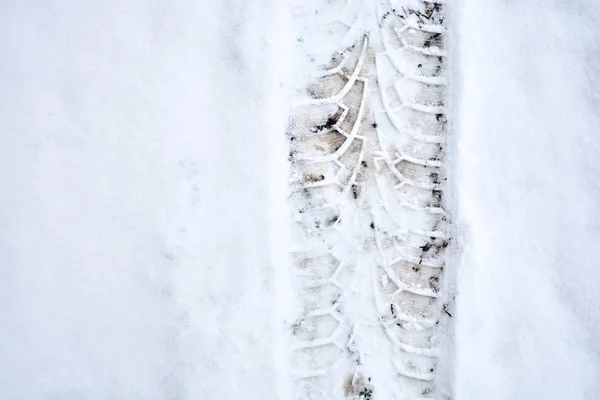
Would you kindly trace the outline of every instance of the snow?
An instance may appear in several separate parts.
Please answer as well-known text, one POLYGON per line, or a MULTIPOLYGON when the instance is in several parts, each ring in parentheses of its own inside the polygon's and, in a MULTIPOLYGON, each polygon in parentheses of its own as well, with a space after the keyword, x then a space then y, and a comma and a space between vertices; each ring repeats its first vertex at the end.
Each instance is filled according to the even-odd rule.
POLYGON ((598 106, 597 27, 600 20, 599 10, 594 1, 480 1, 464 0, 458 4, 455 17, 455 119, 454 188, 459 239, 463 253, 459 265, 455 334, 456 338, 455 393, 457 399, 593 399, 600 390, 600 342, 596 333, 600 330, 598 248, 600 215, 597 211, 600 182, 597 170, 600 148, 597 131, 600 121, 598 106))
MULTIPOLYGON (((329 57, 347 30, 342 23, 313 33, 314 66, 292 58, 301 28, 293 26, 287 3, 275 0, 194 2, 179 0, 164 3, 133 0, 98 2, 8 0, 0 12, 0 50, 5 56, 0 68, 0 300, 0 398, 30 400, 76 398, 139 399, 288 399, 291 385, 288 376, 290 310, 297 305, 291 293, 287 208, 288 151, 285 135, 290 92, 306 83, 308 70, 329 57)), ((599 10, 592 0, 464 0, 448 4, 454 14, 448 33, 454 42, 448 55, 455 68, 450 87, 453 134, 448 155, 457 253, 449 264, 457 267, 456 302, 453 308, 455 365, 438 374, 453 375, 455 399, 593 399, 600 390, 600 312, 599 269, 600 213, 596 212, 600 189, 596 164, 600 156, 597 65, 599 10)), ((349 6, 339 18, 348 24, 361 2, 338 3, 349 6)), ((368 362, 381 367, 380 376, 391 375, 374 355, 368 362)), ((358 269, 371 265, 358 258, 358 269)))
MULTIPOLYGON (((444 251, 444 230, 441 205, 433 199, 439 164, 440 146, 444 117, 418 112, 413 109, 438 102, 444 91, 415 83, 417 74, 405 74, 406 63, 397 63, 407 53, 419 58, 429 74, 441 79, 443 60, 423 56, 435 46, 422 44, 426 35, 417 36, 393 11, 398 2, 314 1, 295 12, 305 32, 299 32, 299 42, 309 63, 305 68, 315 71, 313 82, 300 94, 299 109, 294 110, 290 139, 293 151, 293 199, 300 228, 294 237, 300 286, 306 282, 330 282, 304 295, 305 312, 299 314, 294 330, 298 359, 293 369, 299 377, 318 377, 301 381, 297 399, 334 399, 371 397, 385 399, 442 398, 448 387, 437 339, 446 321, 439 322, 446 293, 438 295, 434 283, 445 264, 437 248, 444 251), (402 33, 405 44, 420 49, 412 52, 402 49, 398 31, 402 33), (363 125, 354 122, 361 114, 365 116, 363 125), (327 102, 337 102, 337 107, 327 107, 327 102), (313 133, 322 131, 332 131, 321 136, 313 133), (439 274, 430 281, 429 275, 439 274)), ((419 70, 419 61, 413 60, 413 70, 419 70)), ((427 109, 437 114, 443 110, 427 109)))
POLYGON ((0 399, 100 398, 123 399, 185 399, 286 398, 286 346, 282 320, 286 312, 286 213, 278 199, 285 194, 287 170, 285 131, 289 66, 285 44, 290 42, 286 7, 278 1, 197 3, 179 0, 166 4, 133 0, 104 2, 4 1, 0 21, 0 48, 5 57, 0 69, 0 161, 0 399))

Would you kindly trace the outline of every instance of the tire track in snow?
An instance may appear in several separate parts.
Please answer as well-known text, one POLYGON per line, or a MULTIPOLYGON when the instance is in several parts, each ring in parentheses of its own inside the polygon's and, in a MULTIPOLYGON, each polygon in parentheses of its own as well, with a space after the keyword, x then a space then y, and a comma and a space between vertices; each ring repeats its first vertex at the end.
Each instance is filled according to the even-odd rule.
POLYGON ((449 243, 447 214, 444 208, 445 171, 443 165, 446 124, 446 51, 444 45, 444 12, 442 3, 417 1, 419 8, 403 6, 387 0, 376 2, 348 1, 314 1, 314 9, 301 11, 319 28, 308 28, 318 39, 305 44, 317 72, 293 112, 288 132, 292 170, 290 199, 294 210, 296 283, 301 305, 298 317, 291 329, 295 341, 293 361, 298 383, 297 396, 304 399, 386 399, 447 398, 449 391, 444 385, 437 385, 439 351, 436 339, 442 317, 450 315, 444 290, 445 263, 444 252, 449 243))

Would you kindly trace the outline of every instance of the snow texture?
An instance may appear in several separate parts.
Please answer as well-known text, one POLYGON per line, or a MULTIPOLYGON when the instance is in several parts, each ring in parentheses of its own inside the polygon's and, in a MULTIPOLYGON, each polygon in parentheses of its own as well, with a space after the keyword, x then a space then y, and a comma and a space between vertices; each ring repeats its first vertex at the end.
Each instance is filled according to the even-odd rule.
POLYGON ((443 21, 445 14, 441 5, 416 1, 416 9, 399 7, 402 2, 342 1, 313 1, 295 10, 304 30, 297 34, 314 77, 300 93, 290 122, 291 202, 294 212, 294 280, 301 306, 291 330, 294 336, 293 371, 299 388, 295 393, 300 400, 441 398, 450 393, 445 341, 449 319, 447 282, 452 273, 445 268, 445 254, 449 243, 447 214, 444 208, 445 172, 444 164, 446 70, 443 21))
POLYGON ((287 173, 285 132, 288 70, 285 44, 290 43, 288 13, 279 1, 83 1, 3 1, 0 16, 0 51, 4 56, 0 68, 0 309, 0 399, 286 399, 286 358, 282 319, 285 313, 286 230, 284 206, 274 200, 285 196, 287 173))
POLYGON ((596 1, 540 1, 463 0, 457 5, 455 18, 457 54, 454 100, 457 110, 454 160, 454 188, 464 251, 459 272, 456 316, 456 399, 596 399, 600 390, 600 313, 599 268, 600 215, 598 211, 600 142, 597 135, 600 124, 599 100, 598 33, 600 10, 596 1))
MULTIPOLYGON (((0 17, 0 162, 0 399, 20 400, 63 399, 288 399, 291 394, 287 367, 291 346, 283 329, 291 324, 291 290, 287 209, 288 145, 285 138, 291 70, 305 81, 308 67, 292 65, 292 23, 284 2, 278 0, 69 2, 64 0, 2 2, 0 17)), ((449 263, 459 268, 454 316, 455 344, 454 399, 596 399, 600 390, 600 301, 598 261, 600 257, 600 177, 597 170, 600 148, 596 127, 600 126, 598 68, 600 10, 593 0, 459 0, 449 3, 447 54, 452 71, 448 86, 450 126, 447 158, 451 212, 461 254, 449 263)), ((345 28, 313 34, 327 48, 344 34, 345 28)), ((427 55, 422 50, 415 58, 390 58, 400 69, 427 55)), ((446 84, 425 67, 420 83, 446 84)), ((317 64, 332 54, 314 54, 317 64)))

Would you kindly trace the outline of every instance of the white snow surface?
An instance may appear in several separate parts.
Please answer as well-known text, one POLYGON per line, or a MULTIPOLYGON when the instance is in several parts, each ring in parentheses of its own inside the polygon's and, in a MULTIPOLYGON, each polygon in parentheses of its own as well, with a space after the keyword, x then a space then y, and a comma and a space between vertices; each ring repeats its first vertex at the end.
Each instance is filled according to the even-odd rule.
POLYGON ((289 22, 284 3, 274 0, 186 1, 8 1, 2 3, 0 17, 0 93, 0 399, 286 399, 286 356, 282 322, 286 305, 286 212, 279 199, 287 195, 287 147, 284 136, 287 108, 289 22))
POLYGON ((600 249, 599 176, 600 144, 597 131, 600 124, 598 68, 600 12, 597 2, 590 0, 563 1, 559 0, 462 0, 455 10, 455 94, 454 189, 463 252, 457 286, 455 393, 457 399, 597 399, 600 392, 600 289, 600 249))
MULTIPOLYGON (((288 106, 293 36, 285 2, 275 0, 86 2, 11 0, 2 3, 0 18, 0 103, 0 399, 287 399, 287 347, 283 322, 292 303, 288 283, 286 198, 287 148, 284 134, 288 106)), ((449 156, 458 247, 455 322, 455 399, 595 399, 600 391, 600 269, 599 159, 598 36, 600 10, 593 0, 464 0, 449 4, 455 9, 449 33, 452 38, 454 135, 449 156)))

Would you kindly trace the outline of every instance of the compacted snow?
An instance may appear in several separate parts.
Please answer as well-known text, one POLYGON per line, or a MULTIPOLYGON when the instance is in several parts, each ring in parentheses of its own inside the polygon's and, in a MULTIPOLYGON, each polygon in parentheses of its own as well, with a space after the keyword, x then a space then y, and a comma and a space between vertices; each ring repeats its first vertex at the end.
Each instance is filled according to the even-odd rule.
POLYGON ((446 91, 445 12, 443 6, 420 2, 324 0, 304 3, 295 10, 299 21, 298 40, 314 76, 300 93, 288 131, 292 169, 290 202, 294 210, 294 282, 302 304, 292 329, 294 337, 294 381, 300 386, 295 398, 301 400, 369 399, 391 400, 443 398, 451 392, 445 341, 450 313, 443 312, 450 297, 446 289, 453 267, 445 264, 449 234, 445 197, 444 145, 446 137, 446 91))

